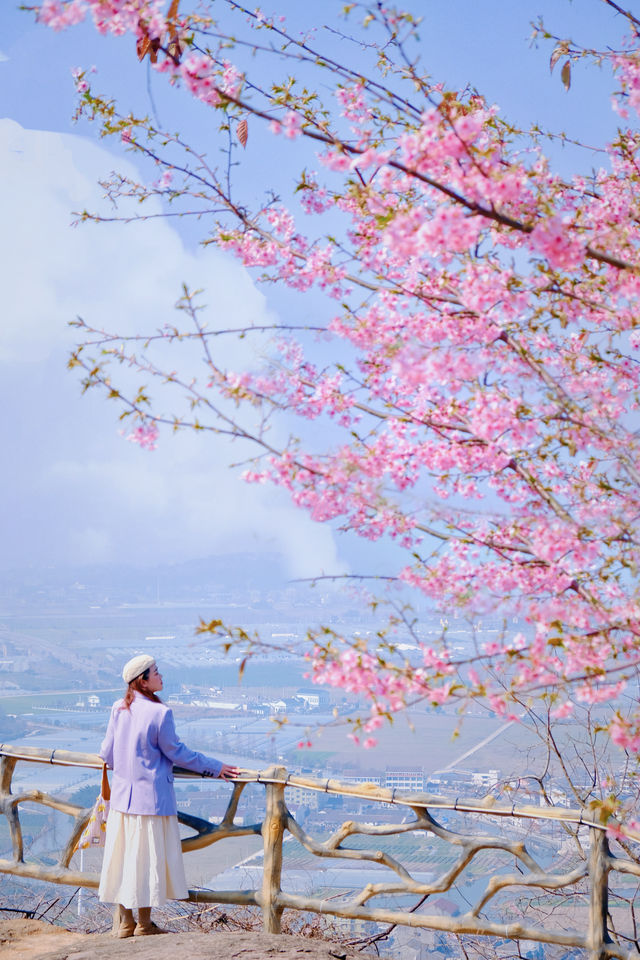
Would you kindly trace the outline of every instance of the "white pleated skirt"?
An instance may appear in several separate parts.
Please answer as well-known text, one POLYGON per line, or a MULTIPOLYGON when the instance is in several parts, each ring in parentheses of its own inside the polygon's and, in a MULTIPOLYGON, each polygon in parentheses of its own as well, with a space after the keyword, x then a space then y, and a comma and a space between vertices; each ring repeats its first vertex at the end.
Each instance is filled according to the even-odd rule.
POLYGON ((141 815, 127 814, 111 809, 108 816, 103 863, 98 895, 100 901, 114 904, 118 903, 127 908, 152 907, 164 905, 169 899, 186 899, 188 895, 183 862, 177 816, 141 815))

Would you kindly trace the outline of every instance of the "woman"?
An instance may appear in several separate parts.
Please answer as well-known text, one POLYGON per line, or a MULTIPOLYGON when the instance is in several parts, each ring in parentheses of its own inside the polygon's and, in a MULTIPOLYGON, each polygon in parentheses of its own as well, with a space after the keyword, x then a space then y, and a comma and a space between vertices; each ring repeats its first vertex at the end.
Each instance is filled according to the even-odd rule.
POLYGON ((165 904, 168 899, 185 899, 188 895, 183 865, 172 770, 174 764, 207 776, 228 780, 238 775, 238 769, 189 749, 177 738, 172 711, 156 696, 163 686, 154 658, 148 655, 139 655, 128 661, 121 674, 128 686, 124 697, 113 705, 106 735, 99 754, 113 771, 110 811, 108 816, 104 857, 99 890, 99 900, 116 904, 113 933, 119 938, 164 933, 151 920, 151 907, 165 904), (134 907, 138 912, 137 925, 133 913, 134 907))

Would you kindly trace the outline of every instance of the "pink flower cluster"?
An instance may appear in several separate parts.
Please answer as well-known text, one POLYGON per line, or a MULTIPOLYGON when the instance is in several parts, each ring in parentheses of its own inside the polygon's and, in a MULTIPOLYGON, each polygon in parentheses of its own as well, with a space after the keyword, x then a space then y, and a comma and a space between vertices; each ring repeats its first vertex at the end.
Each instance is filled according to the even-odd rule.
POLYGON ((151 451, 156 449, 159 432, 155 423, 142 423, 132 430, 127 439, 143 448, 151 451))
POLYGON ((620 97, 613 100, 614 107, 623 118, 628 118, 630 107, 636 114, 640 115, 640 57, 637 50, 621 55, 617 55, 612 58, 612 62, 617 72, 621 86, 620 97))
POLYGON ((575 236, 570 224, 565 223, 560 217, 556 216, 550 219, 537 223, 531 234, 532 246, 546 257, 551 267, 561 269, 574 269, 584 260, 585 248, 579 236, 575 236))
POLYGON ((165 31, 166 25, 162 10, 162 0, 43 0, 38 9, 38 20, 55 30, 62 30, 80 23, 90 11, 97 30, 103 34, 109 32, 119 36, 129 32, 140 36, 140 23, 145 23, 149 37, 158 37, 165 31))
POLYGON ((62 30, 79 23, 85 18, 87 10, 86 0, 70 0, 66 2, 62 0, 43 0, 38 12, 38 18, 41 23, 57 31, 62 30))
POLYGON ((270 129, 275 135, 284 134, 287 139, 294 139, 300 135, 302 131, 302 119, 298 112, 288 110, 285 114, 282 120, 275 120, 270 123, 270 129))
POLYGON ((343 109, 343 115, 349 119, 359 122, 367 118, 367 106, 362 86, 359 84, 352 85, 338 88, 336 92, 336 98, 343 109))
POLYGON ((211 106, 218 106, 221 102, 221 96, 219 88, 219 77, 211 58, 205 54, 192 53, 181 62, 178 68, 174 71, 174 75, 179 74, 186 88, 194 97, 211 106))

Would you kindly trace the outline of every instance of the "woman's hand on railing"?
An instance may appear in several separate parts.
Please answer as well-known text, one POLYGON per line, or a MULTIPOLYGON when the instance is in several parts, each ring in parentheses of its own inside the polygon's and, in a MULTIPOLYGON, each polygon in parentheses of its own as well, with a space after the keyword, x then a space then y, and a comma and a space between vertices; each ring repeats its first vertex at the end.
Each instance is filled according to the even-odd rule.
POLYGON ((223 764, 218 777, 219 779, 228 780, 234 779, 240 775, 240 770, 234 766, 223 764))

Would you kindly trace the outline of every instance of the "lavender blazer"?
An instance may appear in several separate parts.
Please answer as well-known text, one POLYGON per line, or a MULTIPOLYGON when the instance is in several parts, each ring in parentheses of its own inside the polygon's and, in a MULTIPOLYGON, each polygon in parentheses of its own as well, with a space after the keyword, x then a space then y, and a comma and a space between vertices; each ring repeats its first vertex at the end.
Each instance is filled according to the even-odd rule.
POLYGON ((219 777, 222 762, 189 749, 177 738, 172 710, 162 703, 156 703, 137 693, 129 709, 122 709, 123 699, 113 705, 106 734, 99 752, 102 758, 113 771, 111 790, 111 808, 124 813, 149 815, 176 815, 177 807, 173 784, 173 768, 174 764, 207 776, 219 777))

